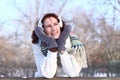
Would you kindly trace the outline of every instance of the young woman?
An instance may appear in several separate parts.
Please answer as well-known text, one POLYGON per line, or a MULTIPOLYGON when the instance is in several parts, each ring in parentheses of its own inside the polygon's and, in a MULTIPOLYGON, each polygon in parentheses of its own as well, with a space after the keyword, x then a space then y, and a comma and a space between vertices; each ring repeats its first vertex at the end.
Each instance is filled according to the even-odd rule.
POLYGON ((71 26, 65 24, 65 22, 59 18, 56 14, 52 13, 47 13, 49 14, 44 15, 42 19, 41 20, 38 24, 42 24, 39 26, 37 25, 35 28, 35 29, 32 34, 32 41, 33 45, 32 46, 34 54, 37 70, 35 74, 35 77, 39 77, 52 78, 55 76, 60 77, 79 77, 79 74, 82 68, 87 67, 86 54, 84 48, 84 47, 80 41, 75 37, 70 34, 71 30, 71 26))

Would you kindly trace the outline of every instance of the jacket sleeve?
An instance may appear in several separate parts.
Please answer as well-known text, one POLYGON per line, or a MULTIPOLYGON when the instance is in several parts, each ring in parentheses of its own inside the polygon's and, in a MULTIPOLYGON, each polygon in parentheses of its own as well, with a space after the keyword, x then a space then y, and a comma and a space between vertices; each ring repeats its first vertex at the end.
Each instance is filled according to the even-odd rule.
POLYGON ((55 73, 56 73, 57 65, 57 52, 54 52, 48 51, 47 56, 44 56, 41 51, 41 46, 40 48, 39 44, 33 44, 32 49, 33 47, 34 56, 37 69, 37 71, 35 75, 35 77, 43 77, 50 78, 54 77, 55 73))
POLYGON ((65 51, 62 55, 60 54, 61 61, 62 67, 63 70, 65 74, 66 74, 70 77, 79 77, 79 73, 81 69, 81 67, 78 63, 73 55, 67 53, 69 52, 65 51))

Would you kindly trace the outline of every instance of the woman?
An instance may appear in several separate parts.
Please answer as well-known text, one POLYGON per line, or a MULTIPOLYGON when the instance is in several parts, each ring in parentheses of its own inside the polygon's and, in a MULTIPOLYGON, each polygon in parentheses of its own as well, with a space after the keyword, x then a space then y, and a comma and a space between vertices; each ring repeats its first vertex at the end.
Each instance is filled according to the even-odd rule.
POLYGON ((32 44, 35 60, 37 68, 37 72, 35 73, 35 77, 39 77, 52 78, 55 76, 62 77, 79 77, 79 73, 81 70, 81 68, 83 68, 87 66, 86 61, 86 56, 85 51, 83 46, 78 39, 70 35, 71 30, 71 26, 65 24, 65 22, 59 18, 56 14, 52 13, 47 13, 49 14, 44 15, 40 23, 40 20, 38 24, 42 24, 40 26, 36 26, 34 32, 33 30, 32 39, 33 46, 32 44))

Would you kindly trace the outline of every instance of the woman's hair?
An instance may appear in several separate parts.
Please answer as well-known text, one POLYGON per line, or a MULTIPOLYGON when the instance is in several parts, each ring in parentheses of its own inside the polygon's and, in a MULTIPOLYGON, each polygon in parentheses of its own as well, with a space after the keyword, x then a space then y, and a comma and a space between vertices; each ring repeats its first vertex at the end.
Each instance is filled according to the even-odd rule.
POLYGON ((37 43, 39 38, 37 36, 35 33, 35 31, 34 29, 31 36, 32 38, 32 43, 37 43))
POLYGON ((46 18, 53 17, 57 19, 59 23, 59 21, 58 16, 56 14, 52 13, 48 13, 46 14, 45 14, 41 20, 42 25, 43 24, 46 18))
MULTIPOLYGON (((44 24, 43 24, 46 18, 53 17, 57 19, 59 23, 60 21, 58 17, 55 13, 48 13, 46 14, 45 14, 41 20, 42 26, 44 29, 44 24)), ((32 34, 31 38, 32 36, 32 43, 37 43, 39 38, 37 36, 35 33, 35 30, 33 30, 32 34)), ((62 24, 64 25, 60 28, 61 32, 63 31, 65 24, 65 23, 62 19, 62 24)))

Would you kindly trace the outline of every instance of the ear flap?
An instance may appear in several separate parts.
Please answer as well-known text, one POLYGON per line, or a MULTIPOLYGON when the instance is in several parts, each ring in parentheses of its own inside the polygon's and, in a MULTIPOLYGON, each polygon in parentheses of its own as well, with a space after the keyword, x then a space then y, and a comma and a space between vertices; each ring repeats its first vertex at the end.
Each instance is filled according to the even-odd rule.
POLYGON ((64 27, 63 26, 63 22, 61 18, 59 17, 58 16, 60 28, 64 27))

